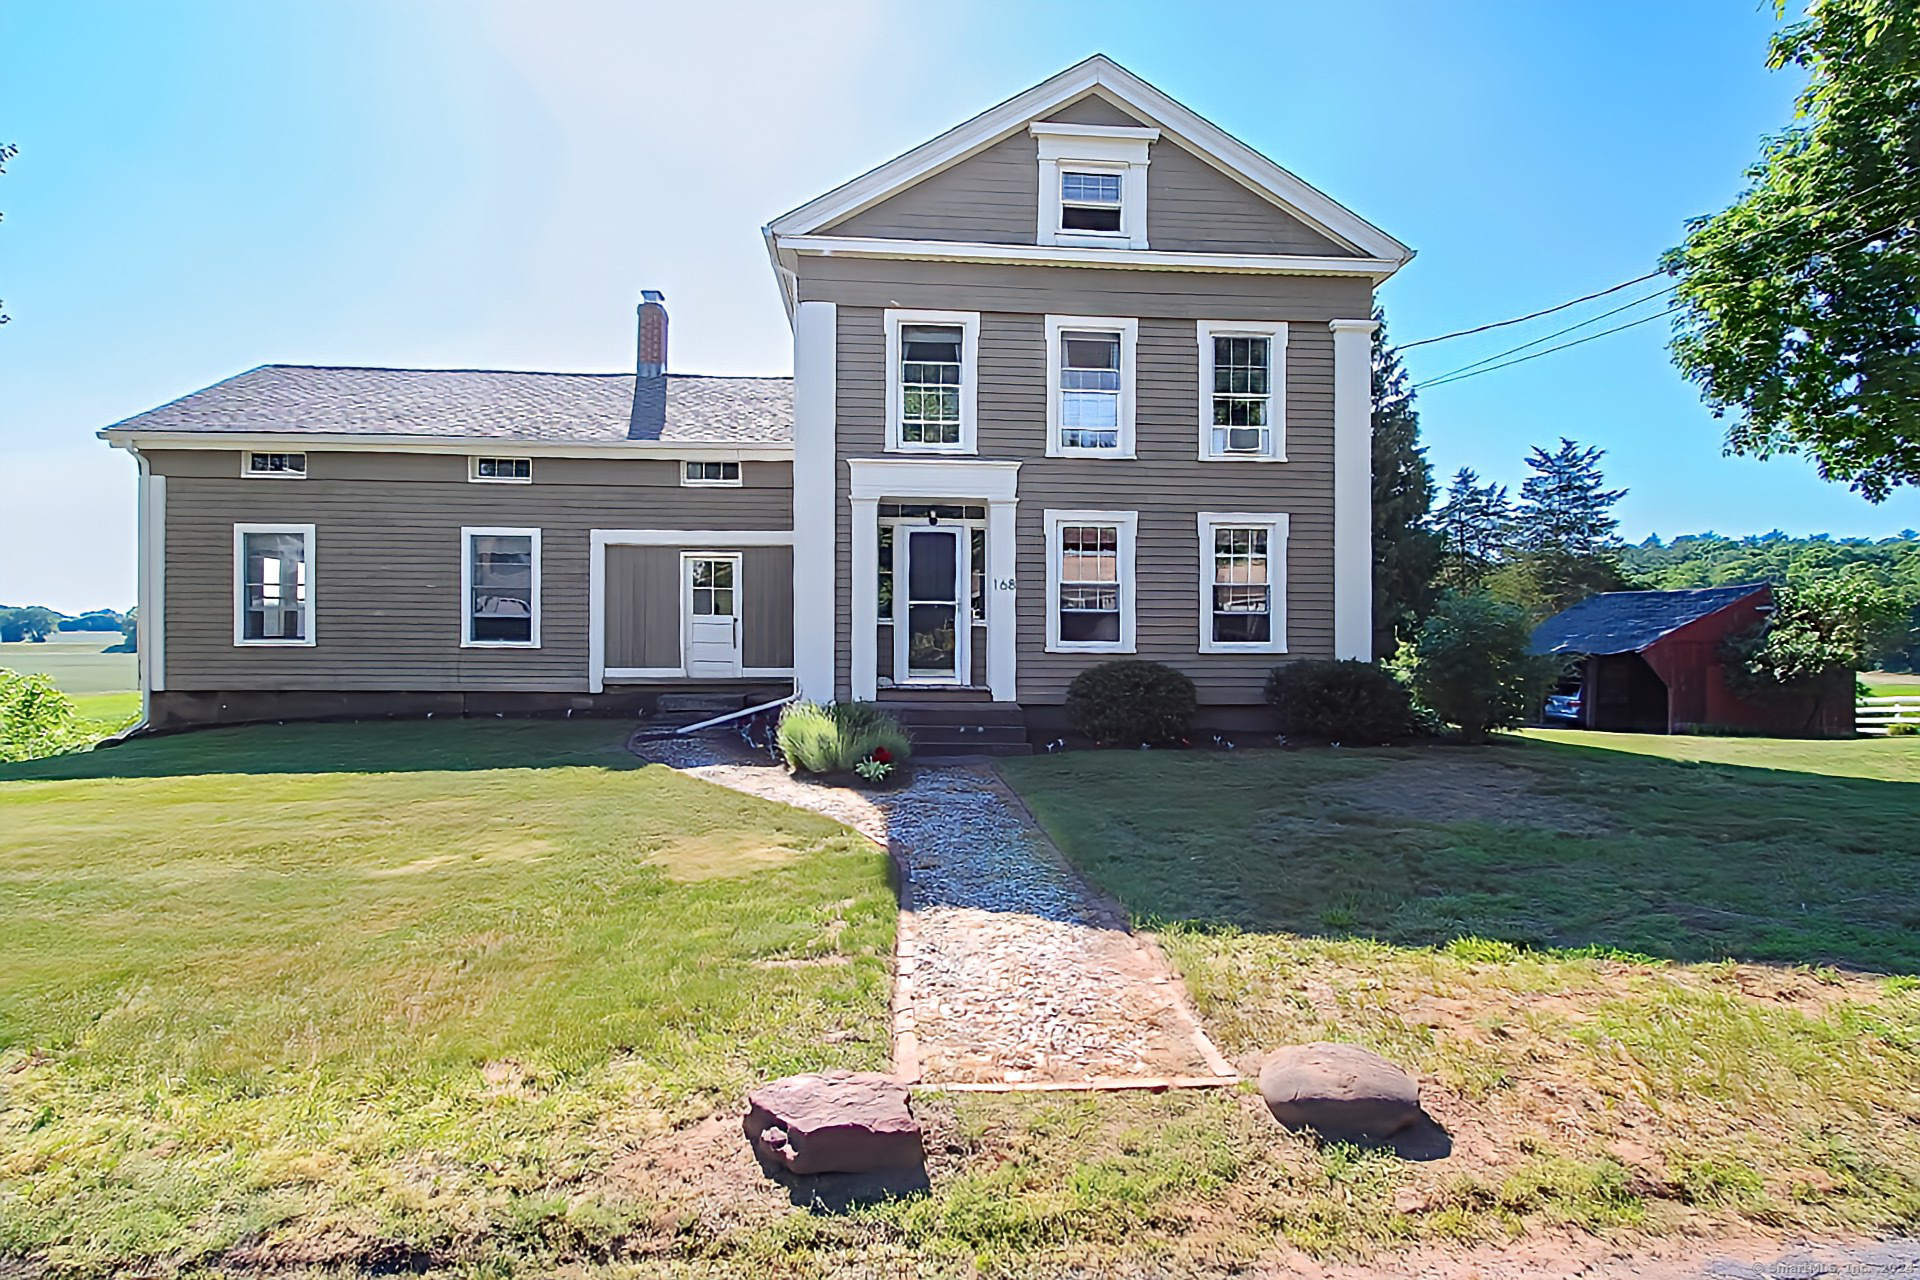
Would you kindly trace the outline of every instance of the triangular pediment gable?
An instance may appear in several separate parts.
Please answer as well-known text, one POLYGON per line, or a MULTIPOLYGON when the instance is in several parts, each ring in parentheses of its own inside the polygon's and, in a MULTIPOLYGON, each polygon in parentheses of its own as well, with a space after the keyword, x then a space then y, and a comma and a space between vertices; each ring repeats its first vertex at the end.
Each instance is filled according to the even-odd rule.
POLYGON ((1163 140, 1175 143, 1203 183, 1216 182, 1225 190, 1249 191, 1300 226, 1299 244, 1277 243, 1275 252, 1345 254, 1401 265, 1413 255, 1406 246, 1104 56, 1096 55, 932 140, 776 219, 767 229, 770 238, 835 233, 865 212, 927 182, 935 186, 917 195, 923 203, 942 193, 938 179, 971 159, 992 153, 989 159, 1012 168, 1032 153, 1027 127, 1036 121, 1109 126, 1137 125, 1159 129, 1163 140))

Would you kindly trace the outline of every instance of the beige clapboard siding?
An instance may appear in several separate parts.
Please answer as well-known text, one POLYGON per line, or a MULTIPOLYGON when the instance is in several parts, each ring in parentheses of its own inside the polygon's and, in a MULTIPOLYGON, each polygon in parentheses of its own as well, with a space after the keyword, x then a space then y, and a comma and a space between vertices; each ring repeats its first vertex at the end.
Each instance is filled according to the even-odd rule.
POLYGON ((933 308, 1032 314, 1082 314, 1201 319, 1273 320, 1322 324, 1335 318, 1364 318, 1372 313, 1369 281, 1359 278, 1148 271, 821 257, 803 259, 804 273, 799 283, 800 299, 835 302, 843 307, 933 308))
MULTIPOLYGON (((1038 210, 1038 153, 1035 138, 1024 129, 823 231, 837 236, 1017 244, 1036 243, 1038 210)), ((1151 146, 1148 170, 1148 238, 1152 249, 1181 252, 1262 253, 1350 256, 1352 252, 1224 173, 1172 139, 1164 138, 1151 146)), ((1144 123, 1106 98, 1093 94, 1046 114, 1049 121, 1064 123, 1133 126, 1144 123)))
MULTIPOLYGON (((1341 281, 1290 282, 1291 305, 1313 316, 1290 327, 1287 355, 1287 463, 1199 463, 1198 336, 1184 295, 1164 296, 1157 307, 1176 316, 1142 314, 1137 359, 1136 460, 1046 459, 1044 318, 1042 314, 989 312, 981 318, 978 432, 981 457, 1019 459, 1017 653, 1019 696, 1023 702, 1058 702, 1073 676, 1100 657, 1045 653, 1047 509, 1138 511, 1136 633, 1138 656, 1167 662, 1191 674, 1208 704, 1256 703, 1275 655, 1220 655, 1199 653, 1201 552, 1197 516, 1202 511, 1280 512, 1291 521, 1286 584, 1288 649, 1292 656, 1326 657, 1332 653, 1332 340, 1323 313, 1365 315, 1366 294, 1354 299, 1341 281), (1301 285, 1335 286, 1318 293, 1301 285)), ((879 307, 839 308, 839 449, 841 458, 883 456, 885 387, 883 311, 879 307)), ((845 694, 850 633, 848 475, 843 465, 837 473, 840 681, 845 694)), ((1104 295, 1085 290, 1054 299, 1058 312, 1120 315, 1104 295)), ((1286 318, 1284 299, 1255 315, 1229 311, 1208 318, 1286 318)))
MULTIPOLYGON (((239 478, 232 469, 197 476, 194 471, 227 465, 208 454, 167 456, 167 683, 175 690, 321 689, 571 691, 587 686, 588 554, 591 529, 785 529, 791 526, 790 470, 785 463, 759 463, 754 476, 787 484, 750 483, 742 488, 684 488, 677 484, 601 482, 625 466, 673 476, 672 463, 593 462, 592 484, 481 485, 458 479, 325 479, 329 459, 352 457, 354 467, 387 454, 309 454, 310 479, 285 481, 239 478), (233 645, 233 527, 235 523, 315 524, 315 646, 251 647, 233 645), (542 646, 536 650, 461 648, 460 529, 477 526, 542 529, 542 646)), ((393 454, 386 474, 414 476, 420 457, 464 467, 464 458, 393 454)))
MULTIPOLYGON (((708 547, 608 546, 606 575, 607 665, 610 669, 679 667, 683 661, 684 552, 708 547)), ((785 668, 793 664, 792 551, 785 547, 755 547, 742 550, 740 598, 743 665, 752 668, 785 668)))

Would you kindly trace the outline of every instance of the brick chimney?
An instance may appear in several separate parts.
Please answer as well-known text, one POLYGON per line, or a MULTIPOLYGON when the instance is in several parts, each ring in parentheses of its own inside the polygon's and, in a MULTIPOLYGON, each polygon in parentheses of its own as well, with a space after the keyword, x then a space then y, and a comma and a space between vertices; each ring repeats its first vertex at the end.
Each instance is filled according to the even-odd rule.
POLYGON ((643 289, 642 300, 637 309, 638 321, 638 356, 636 373, 639 378, 657 378, 665 375, 667 366, 668 336, 668 319, 663 292, 643 289))

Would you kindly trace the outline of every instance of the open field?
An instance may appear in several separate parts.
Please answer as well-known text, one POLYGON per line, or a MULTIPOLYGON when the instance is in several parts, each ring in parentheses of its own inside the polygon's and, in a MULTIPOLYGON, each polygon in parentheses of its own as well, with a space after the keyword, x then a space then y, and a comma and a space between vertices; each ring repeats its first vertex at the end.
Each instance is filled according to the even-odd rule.
POLYGON ((1875 671, 1861 673, 1858 680, 1869 687, 1869 696, 1882 697, 1920 696, 1920 673, 1898 673, 1875 671))
POLYGON ((1369 1169, 1338 1208, 1277 1226, 1284 1238, 1337 1252, 1425 1241, 1496 1241, 1559 1223, 1624 1236, 1692 1231, 1913 1231, 1920 1223, 1920 742, 1799 743, 1562 732, 1480 748, 1215 754, 1090 753, 1008 762, 1003 769, 1073 859, 1141 918, 1157 922, 1216 1042, 1247 1064, 1279 1044, 1331 1038, 1363 1043, 1419 1072, 1431 1110, 1453 1135, 1454 1156, 1432 1164, 1369 1169))
POLYGON ((736 1102, 748 1082, 808 1068, 884 1066, 893 903, 882 853, 828 821, 640 765, 620 749, 622 725, 489 722, 267 728, 176 737, 0 769, 0 1253, 103 1274, 221 1259, 371 1263, 399 1256, 535 1259, 655 1230, 656 1200, 610 1174, 629 1147, 736 1102))
POLYGON ((137 655, 130 653, 109 654, 102 651, 123 641, 118 633, 68 633, 42 643, 0 643, 0 667, 28 674, 47 673, 63 691, 71 695, 138 691, 137 655))

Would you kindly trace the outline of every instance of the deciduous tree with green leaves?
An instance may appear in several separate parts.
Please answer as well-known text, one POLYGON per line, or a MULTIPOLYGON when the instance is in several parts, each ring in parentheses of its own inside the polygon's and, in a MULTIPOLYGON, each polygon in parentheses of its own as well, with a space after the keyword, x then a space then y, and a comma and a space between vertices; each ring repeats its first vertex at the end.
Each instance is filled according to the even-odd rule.
POLYGON ((1730 418, 1728 450, 1745 455, 1806 454, 1825 479, 1845 482, 1871 500, 1883 500, 1895 487, 1920 483, 1920 5, 1910 0, 1817 0, 1805 20, 1786 27, 1772 41, 1770 66, 1803 68, 1809 75, 1793 127, 1769 140, 1740 200, 1718 214, 1691 221, 1685 242, 1662 260, 1678 283, 1679 320, 1672 350, 1677 367, 1696 384, 1715 415, 1730 418))
POLYGON ((1870 570, 1857 566, 1775 589, 1773 614, 1758 629, 1727 640, 1722 657, 1730 685, 1744 696, 1804 703, 1809 727, 1818 720, 1828 701, 1837 698, 1852 702, 1852 674, 1868 667, 1874 658, 1906 625, 1906 607, 1897 590, 1877 580, 1870 570))
POLYGON ((1397 659, 1418 702, 1458 731, 1465 742, 1482 742, 1490 730, 1519 726, 1536 709, 1559 669, 1559 660, 1530 654, 1531 626, 1523 610, 1479 593, 1447 592, 1440 599, 1397 659))
POLYGON ((1407 373, 1395 348, 1388 343, 1384 311, 1376 308, 1372 366, 1372 410, 1373 614, 1375 659, 1388 658, 1431 605, 1434 594, 1434 577, 1440 555, 1440 539, 1427 523, 1433 497, 1432 471, 1419 437, 1419 419, 1407 373))

